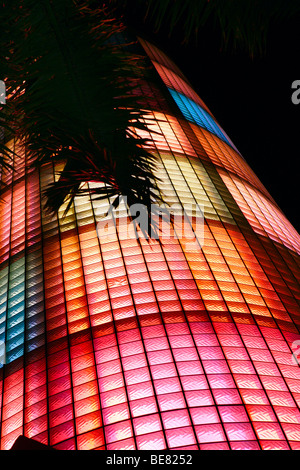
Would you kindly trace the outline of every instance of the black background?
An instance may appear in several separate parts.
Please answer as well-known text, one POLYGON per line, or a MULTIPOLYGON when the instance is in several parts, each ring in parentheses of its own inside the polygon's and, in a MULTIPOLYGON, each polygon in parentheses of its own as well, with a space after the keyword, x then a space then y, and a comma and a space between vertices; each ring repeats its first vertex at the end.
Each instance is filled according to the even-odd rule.
POLYGON ((294 17, 280 24, 271 24, 268 34, 266 48, 263 55, 255 55, 253 59, 246 50, 223 49, 219 33, 209 24, 202 28, 196 41, 191 41, 186 46, 183 42, 184 36, 180 23, 170 37, 167 22, 159 32, 154 33, 151 24, 139 26, 138 16, 134 18, 136 12, 132 12, 134 30, 153 42, 167 53, 181 69, 210 110, 293 225, 300 233, 299 186, 300 105, 293 104, 291 98, 293 92, 292 83, 296 80, 300 80, 300 17, 294 17))

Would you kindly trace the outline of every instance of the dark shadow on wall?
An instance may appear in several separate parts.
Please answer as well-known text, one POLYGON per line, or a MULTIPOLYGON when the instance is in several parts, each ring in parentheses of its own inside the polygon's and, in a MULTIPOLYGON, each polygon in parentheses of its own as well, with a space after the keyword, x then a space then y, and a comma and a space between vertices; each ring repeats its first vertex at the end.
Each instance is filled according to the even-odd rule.
POLYGON ((33 439, 28 438, 22 435, 16 439, 16 440, 10 450, 31 450, 29 451, 36 450, 57 450, 52 447, 41 443, 33 439))

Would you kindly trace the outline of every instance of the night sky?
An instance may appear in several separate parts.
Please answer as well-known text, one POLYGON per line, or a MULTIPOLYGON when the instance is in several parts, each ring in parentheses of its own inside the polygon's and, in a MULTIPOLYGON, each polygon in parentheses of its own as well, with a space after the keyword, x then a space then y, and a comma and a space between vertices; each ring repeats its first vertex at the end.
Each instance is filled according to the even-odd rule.
POLYGON ((154 34, 150 27, 143 26, 141 33, 165 51, 181 69, 210 110, 293 225, 300 233, 299 186, 300 188, 299 171, 300 104, 296 105, 292 103, 292 83, 296 80, 300 80, 300 18, 292 18, 279 27, 272 25, 269 31, 265 55, 251 59, 247 52, 222 51, 219 35, 213 33, 209 24, 200 32, 197 44, 182 45, 183 35, 179 24, 175 33, 169 37, 167 24, 159 33, 154 34))

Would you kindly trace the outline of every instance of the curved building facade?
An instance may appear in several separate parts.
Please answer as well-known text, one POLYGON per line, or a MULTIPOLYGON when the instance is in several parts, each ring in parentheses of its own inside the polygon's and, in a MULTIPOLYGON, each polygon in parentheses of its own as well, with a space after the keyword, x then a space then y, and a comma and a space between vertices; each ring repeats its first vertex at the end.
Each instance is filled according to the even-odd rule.
POLYGON ((151 65, 153 78, 142 85, 147 104, 150 145, 158 160, 158 171, 165 200, 178 211, 186 211, 187 231, 180 233, 180 226, 172 225, 169 236, 161 240, 130 236, 125 229, 131 223, 125 208, 110 219, 105 231, 98 229, 106 203, 87 197, 78 198, 66 217, 50 217, 42 211, 41 192, 55 177, 54 167, 44 166, 40 172, 26 168, 25 157, 14 161, 15 173, 4 169, 1 174, 2 199, 0 203, 0 342, 1 352, 0 385, 1 449, 10 449, 18 436, 23 435, 59 449, 73 450, 98 449, 118 450, 173 449, 189 450, 300 449, 300 371, 298 362, 300 311, 300 237, 181 72, 159 49, 144 40, 138 40, 151 65), (192 211, 200 206, 202 216, 192 211))

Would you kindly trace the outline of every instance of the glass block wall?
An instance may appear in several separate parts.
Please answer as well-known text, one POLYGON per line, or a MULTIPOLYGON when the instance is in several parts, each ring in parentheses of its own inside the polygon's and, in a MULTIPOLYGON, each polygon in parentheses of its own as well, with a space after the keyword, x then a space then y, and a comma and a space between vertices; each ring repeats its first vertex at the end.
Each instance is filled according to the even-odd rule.
POLYGON ((67 216, 49 217, 42 210, 41 191, 57 177, 54 168, 48 165, 39 172, 25 168, 26 155, 14 160, 15 173, 4 169, 1 174, 0 229, 0 344, 5 345, 0 372, 1 449, 9 449, 20 434, 60 449, 156 450, 160 449, 187 450, 300 449, 300 369, 297 361, 300 315, 299 263, 300 237, 180 71, 161 51, 146 41, 138 40, 152 66, 153 81, 147 80, 142 85, 149 112, 144 119, 148 120, 151 149, 157 157, 161 188, 167 202, 179 208, 193 203, 203 207, 204 225, 198 227, 195 218, 189 217, 196 243, 191 244, 186 234, 176 236, 176 226, 168 239, 147 241, 143 238, 124 237, 124 227, 131 222, 124 207, 117 220, 102 237, 96 227, 108 201, 99 202, 89 197, 78 197, 67 216))

